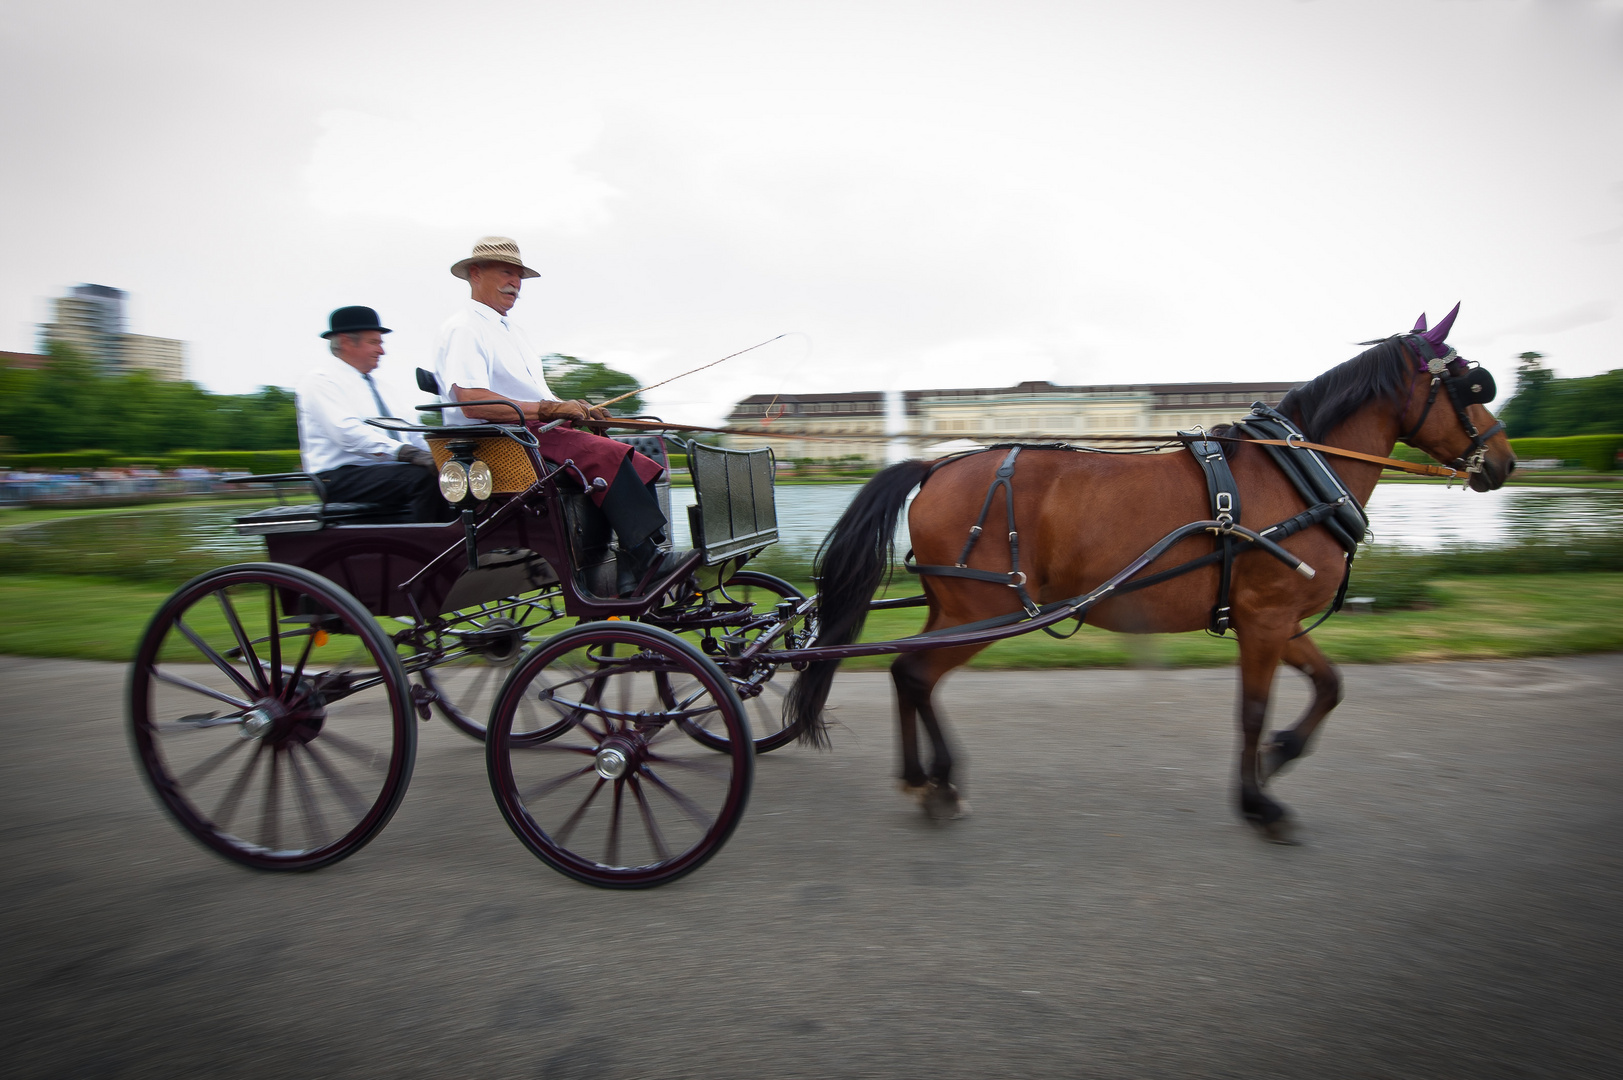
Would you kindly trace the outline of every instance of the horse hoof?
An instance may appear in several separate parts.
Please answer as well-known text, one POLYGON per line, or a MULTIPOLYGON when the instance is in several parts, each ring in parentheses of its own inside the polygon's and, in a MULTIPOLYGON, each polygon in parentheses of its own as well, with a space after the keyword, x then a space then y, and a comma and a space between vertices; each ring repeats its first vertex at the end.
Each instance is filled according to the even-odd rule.
POLYGON ((1263 749, 1260 763, 1264 780, 1285 772, 1303 753, 1305 745, 1300 736, 1289 730, 1283 730, 1275 733, 1274 737, 1263 749))
POLYGON ((954 785, 936 780, 932 780, 920 788, 920 792, 917 796, 924 811, 931 820, 940 821, 961 819, 969 813, 968 802, 960 797, 954 785))
POLYGON ((1289 817, 1282 815, 1271 821, 1265 821, 1262 815, 1248 814, 1245 820, 1265 839, 1271 843, 1287 846, 1299 846, 1300 842, 1295 836, 1295 824, 1289 817))

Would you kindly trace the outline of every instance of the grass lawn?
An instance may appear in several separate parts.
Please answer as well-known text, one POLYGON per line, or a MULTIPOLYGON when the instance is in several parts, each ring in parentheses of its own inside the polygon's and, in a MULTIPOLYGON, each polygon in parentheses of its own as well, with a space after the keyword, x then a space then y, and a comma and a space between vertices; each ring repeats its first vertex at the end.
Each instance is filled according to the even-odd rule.
POLYGON ((146 513, 174 509, 182 509, 199 505, 220 506, 251 506, 268 505, 276 500, 268 496, 244 496, 224 495, 179 499, 161 503, 135 503, 110 507, 38 508, 9 507, 0 509, 0 529, 68 518, 137 512, 146 513))
MULTIPOLYGON (((1344 663, 1450 660, 1623 651, 1623 573, 1492 575, 1440 581, 1444 602, 1434 609, 1336 617, 1315 632, 1315 639, 1332 659, 1344 663)), ((127 662, 149 619, 170 592, 168 588, 89 578, 0 575, 0 654, 127 662)), ((1144 636, 1116 635, 1085 626, 1075 637, 1060 642, 1038 632, 1000 642, 975 657, 972 668, 1007 669, 1143 666, 1222 666, 1235 662, 1234 638, 1216 639, 1203 634, 1144 636)), ((881 640, 911 635, 923 624, 921 609, 874 613, 863 640, 881 640)), ((857 670, 884 670, 889 656, 846 661, 846 667, 857 670)))

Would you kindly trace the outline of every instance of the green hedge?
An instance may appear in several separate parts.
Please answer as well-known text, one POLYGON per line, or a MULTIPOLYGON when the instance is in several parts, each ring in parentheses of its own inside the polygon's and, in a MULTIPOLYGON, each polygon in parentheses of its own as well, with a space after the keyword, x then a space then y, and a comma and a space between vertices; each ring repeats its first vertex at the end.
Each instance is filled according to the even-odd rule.
POLYGON ((13 469, 75 472, 111 468, 146 467, 166 470, 183 467, 199 467, 260 474, 301 471, 298 450, 226 451, 177 451, 164 454, 142 455, 122 455, 113 451, 92 449, 49 453, 0 455, 0 465, 13 469))
MULTIPOLYGON (((1617 468, 1616 459, 1619 450, 1623 450, 1623 435, 1582 435, 1576 436, 1549 438, 1534 437, 1510 439, 1510 445, 1519 460, 1560 460, 1566 463, 1572 463, 1589 472, 1611 472, 1617 468)), ((1400 460, 1423 463, 1434 460, 1423 452, 1411 447, 1400 445, 1394 449, 1392 456, 1400 460)))

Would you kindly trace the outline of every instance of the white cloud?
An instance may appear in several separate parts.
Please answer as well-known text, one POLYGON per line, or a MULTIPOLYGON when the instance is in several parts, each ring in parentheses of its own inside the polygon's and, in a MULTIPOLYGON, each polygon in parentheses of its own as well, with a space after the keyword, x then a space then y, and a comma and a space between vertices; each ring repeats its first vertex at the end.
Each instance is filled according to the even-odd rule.
POLYGON ((576 160, 596 142, 600 126, 595 120, 531 112, 514 121, 460 110, 438 109, 406 117, 383 117, 350 110, 329 110, 319 117, 321 131, 302 176, 310 203, 330 215, 401 218, 429 228, 481 232, 539 231, 580 233, 606 222, 615 190, 601 178, 579 168, 576 160))

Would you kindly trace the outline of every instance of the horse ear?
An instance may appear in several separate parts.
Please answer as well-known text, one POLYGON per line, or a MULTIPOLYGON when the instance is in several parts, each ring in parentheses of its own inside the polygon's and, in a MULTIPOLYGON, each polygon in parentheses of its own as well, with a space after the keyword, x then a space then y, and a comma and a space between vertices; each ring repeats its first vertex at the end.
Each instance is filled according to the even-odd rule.
POLYGON ((1417 333, 1423 332, 1427 330, 1427 320, 1426 315, 1423 311, 1416 322, 1412 332, 1417 333))
POLYGON ((1448 333, 1451 328, 1460 309, 1458 301, 1451 311, 1435 327, 1422 335, 1431 345, 1438 348, 1442 347, 1448 333))

